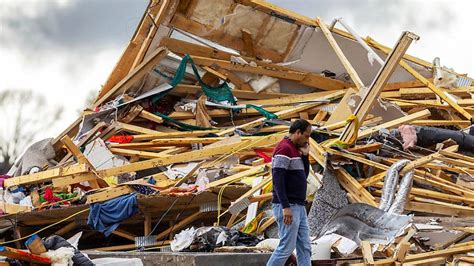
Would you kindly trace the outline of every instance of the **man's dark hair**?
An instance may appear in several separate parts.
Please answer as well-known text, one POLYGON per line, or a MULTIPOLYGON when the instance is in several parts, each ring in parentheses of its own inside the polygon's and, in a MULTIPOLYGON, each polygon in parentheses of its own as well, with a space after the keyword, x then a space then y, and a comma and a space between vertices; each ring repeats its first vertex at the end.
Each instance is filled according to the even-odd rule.
POLYGON ((289 131, 290 134, 292 134, 296 132, 298 129, 302 133, 306 131, 309 126, 310 128, 311 124, 309 122, 303 119, 298 119, 294 121, 293 121, 290 126, 289 131))

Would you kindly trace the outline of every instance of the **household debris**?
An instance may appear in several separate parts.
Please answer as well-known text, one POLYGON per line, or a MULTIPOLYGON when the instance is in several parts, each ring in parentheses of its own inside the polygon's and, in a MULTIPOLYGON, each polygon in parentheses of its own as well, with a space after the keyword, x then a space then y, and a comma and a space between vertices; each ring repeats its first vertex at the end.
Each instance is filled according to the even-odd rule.
POLYGON ((3 184, 1 209, 5 226, 0 254, 9 258, 37 263, 50 263, 57 255, 51 253, 57 246, 44 245, 47 251, 39 254, 22 251, 22 241, 33 234, 60 240, 79 231, 85 232, 77 249, 64 244, 61 255, 77 261, 79 250, 119 251, 126 250, 190 251, 227 252, 268 251, 270 244, 256 244, 274 231, 276 221, 269 212, 272 186, 270 169, 273 149, 287 132, 292 118, 305 118, 314 126, 311 140, 308 206, 314 254, 321 254, 321 258, 361 264, 472 262, 474 202, 474 157, 470 156, 474 142, 471 127, 474 111, 472 79, 440 65, 439 58, 429 62, 404 53, 418 35, 404 31, 392 50, 369 37, 362 38, 341 18, 328 26, 322 20, 305 17, 260 0, 152 0, 130 42, 90 108, 57 137, 33 144, 17 161, 12 169, 0 178, 3 184), (440 224, 430 228, 446 236, 433 243, 428 242, 435 234, 427 235, 414 223, 428 215, 450 220, 451 225, 440 224), (337 28, 338 21, 348 32, 337 28))

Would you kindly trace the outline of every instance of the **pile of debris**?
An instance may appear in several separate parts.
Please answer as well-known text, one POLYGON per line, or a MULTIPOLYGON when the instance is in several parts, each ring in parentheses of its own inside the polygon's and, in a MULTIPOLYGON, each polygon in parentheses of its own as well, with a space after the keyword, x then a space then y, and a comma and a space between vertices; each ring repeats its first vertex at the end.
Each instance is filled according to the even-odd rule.
MULTIPOLYGON (((474 133, 469 131, 474 112, 471 79, 441 65, 438 58, 430 63, 404 53, 418 36, 405 31, 392 50, 367 37, 363 39, 340 18, 328 26, 319 19, 311 19, 259 0, 152 0, 137 30, 92 106, 57 138, 44 140, 29 147, 7 175, 3 175, 3 221, 13 221, 13 239, 7 233, 1 244, 15 243, 17 248, 36 231, 42 235, 68 235, 78 231, 85 232, 79 248, 107 251, 147 249, 223 252, 241 250, 266 251, 276 244, 267 238, 278 238, 270 205, 272 185, 271 166, 273 148, 287 133, 291 120, 297 118, 307 119, 314 126, 310 141, 310 162, 312 166, 308 180, 308 204, 314 259, 348 260, 372 264, 406 262, 417 264, 456 261, 472 262, 474 202, 474 158, 468 154, 474 150, 474 133), (441 242, 431 243, 421 232, 428 229, 449 234, 441 242), (442 219, 449 217, 449 225, 426 225, 427 214, 442 219)), ((9 256, 12 248, 5 248, 0 254, 9 256)))

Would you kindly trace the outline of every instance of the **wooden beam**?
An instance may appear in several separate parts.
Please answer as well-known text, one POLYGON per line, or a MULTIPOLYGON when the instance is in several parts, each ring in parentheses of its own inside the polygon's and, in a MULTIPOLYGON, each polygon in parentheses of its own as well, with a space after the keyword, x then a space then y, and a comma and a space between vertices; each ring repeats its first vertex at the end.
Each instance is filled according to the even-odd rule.
POLYGON ((158 3, 159 7, 159 9, 155 17, 147 36, 144 40, 137 55, 136 56, 130 69, 130 71, 133 71, 137 65, 141 63, 145 57, 146 54, 150 48, 151 43, 153 40, 155 36, 159 26, 167 14, 167 10, 172 2, 172 0, 163 0, 158 3))
POLYGON ((405 262, 415 262, 419 260, 436 257, 446 257, 452 255, 452 254, 465 253, 469 252, 474 251, 474 244, 472 240, 469 244, 465 246, 448 248, 444 250, 434 251, 421 253, 417 254, 409 255, 406 257, 405 262))
POLYGON ((396 251, 395 256, 395 260, 398 262, 403 263, 405 260, 407 254, 410 247, 411 243, 407 242, 403 243, 402 243, 396 251))
POLYGON ((255 57, 254 43, 253 42, 252 35, 250 31, 245 29, 242 29, 241 31, 244 44, 244 50, 247 56, 254 57, 255 57))
POLYGON ((113 153, 118 155, 129 156, 137 156, 141 158, 151 159, 158 158, 162 158, 167 156, 159 153, 154 152, 150 152, 139 150, 135 150, 120 148, 110 148, 109 150, 113 153))
POLYGON ((19 176, 10 178, 4 181, 4 186, 9 187, 17 185, 22 185, 40 183, 50 181, 54 178, 59 177, 78 174, 84 174, 88 172, 90 168, 84 164, 75 164, 75 165, 58 168, 53 169, 40 172, 28 175, 19 176))
POLYGON ((116 235, 129 240, 135 242, 135 238, 138 237, 135 235, 120 229, 117 229, 113 231, 112 234, 116 235))
POLYGON ((192 137, 203 136, 205 135, 219 132, 220 130, 216 129, 214 130, 204 130, 188 131, 182 132, 184 131, 168 132, 159 132, 151 134, 147 134, 133 135, 133 142, 138 141, 143 141, 156 139, 163 138, 183 138, 192 137))
POLYGON ((156 115, 145 110, 142 110, 139 115, 139 116, 148 120, 156 123, 161 124, 163 123, 163 119, 160 117, 156 115))
MULTIPOLYGON (((241 100, 248 99, 260 100, 261 99, 271 99, 278 98, 286 96, 290 96, 294 94, 280 93, 268 93, 262 92, 258 93, 253 91, 249 91, 237 89, 232 90, 234 96, 241 100)), ((190 85, 180 84, 175 87, 170 93, 171 95, 175 95, 184 97, 189 94, 196 94, 202 91, 201 87, 197 85, 190 85)))
POLYGON ((361 248, 365 265, 374 265, 374 259, 372 255, 372 249, 371 245, 369 241, 362 241, 361 244, 361 248))
POLYGON ((142 127, 124 123, 120 122, 115 122, 116 125, 122 129, 129 132, 137 134, 158 134, 162 133, 162 132, 142 127))
POLYGON ((125 185, 115 187, 111 188, 107 188, 101 191, 94 194, 88 195, 87 194, 87 199, 86 203, 89 204, 105 201, 111 199, 127 194, 134 192, 136 191, 132 189, 129 186, 125 185))
MULTIPOLYGON (((98 95, 97 94, 97 99, 101 98, 105 94, 114 86, 128 74, 136 56, 146 36, 146 32, 148 31, 150 27, 152 22, 147 18, 147 12, 144 12, 138 27, 126 48, 125 49, 117 63, 115 64, 114 68, 107 79, 105 83, 102 87, 98 95)), ((148 11, 152 2, 150 1, 146 9, 148 11)), ((154 11, 155 9, 150 10, 151 15, 155 15, 154 11)))
POLYGON ((446 206, 434 203, 421 202, 409 201, 405 207, 405 211, 413 211, 433 214, 436 215, 442 215, 460 217, 470 217, 474 216, 474 209, 457 208, 453 208, 453 206, 446 206))
POLYGON ((351 78, 355 85, 358 91, 363 91, 364 85, 357 73, 349 61, 345 56, 343 52, 337 43, 329 29, 327 27, 325 23, 320 20, 321 19, 317 17, 316 22, 320 28, 324 36, 325 36, 336 55, 351 78))
POLYGON ((77 222, 75 221, 73 221, 64 226, 60 229, 55 232, 54 235, 57 235, 62 236, 67 233, 76 228, 77 226, 77 222))
POLYGON ((201 217, 203 213, 199 211, 196 212, 188 216, 184 219, 182 220, 178 223, 172 226, 160 233, 156 236, 156 240, 160 240, 167 236, 173 232, 175 232, 175 231, 183 228, 196 220, 201 217))
MULTIPOLYGON (((425 171, 417 169, 415 171, 414 180, 448 191, 461 196, 465 196, 474 197, 474 192, 463 188, 451 182, 445 180, 425 171)), ((360 156, 348 153, 337 151, 333 149, 327 148, 322 148, 327 152, 331 154, 342 156, 377 168, 383 170, 388 170, 389 166, 364 158, 360 156)))
POLYGON ((118 83, 100 98, 93 104, 94 108, 106 102, 112 96, 117 93, 121 93, 125 92, 133 85, 147 74, 164 58, 165 58, 168 52, 165 48, 158 48, 149 58, 138 66, 118 83))
MULTIPOLYGON (((421 82, 432 91, 451 106, 455 110, 465 117, 465 118, 472 121, 472 115, 461 107, 461 106, 452 99, 448 97, 443 89, 437 87, 427 79, 417 72, 414 68, 409 65, 405 61, 401 60, 399 64, 414 77, 421 82)), ((390 52, 386 49, 385 49, 372 40, 372 44, 377 47, 385 53, 390 52)))
POLYGON ((195 63, 202 66, 217 66, 221 68, 233 71, 241 72, 264 75, 277 78, 294 81, 307 86, 325 90, 338 90, 350 87, 350 85, 341 81, 326 78, 314 73, 307 72, 303 72, 299 70, 275 65, 266 65, 261 62, 257 62, 257 66, 241 64, 237 64, 226 60, 221 60, 197 56, 193 56, 192 58, 195 63))
POLYGON ((150 214, 145 214, 144 217, 144 235, 147 236, 151 234, 152 230, 152 218, 150 214))
POLYGON ((375 201, 374 197, 362 186, 359 183, 356 179, 349 174, 346 170, 342 168, 336 169, 336 176, 338 179, 340 184, 359 202, 368 204, 376 207, 379 205, 375 201))
POLYGON ((429 117, 431 114, 429 110, 426 109, 394 120, 392 120, 387 122, 367 129, 362 131, 358 134, 358 139, 367 137, 383 128, 388 129, 396 127, 406 123, 410 123, 412 121, 429 117))
POLYGON ((284 134, 272 134, 274 135, 260 137, 260 139, 251 142, 249 141, 243 141, 236 143, 226 144, 216 147, 205 149, 192 151, 183 153, 178 156, 171 156, 132 163, 127 165, 120 166, 97 171, 100 177, 112 176, 124 173, 146 169, 170 164, 180 162, 180 163, 203 159, 212 156, 223 154, 230 154, 240 149, 250 149, 254 147, 263 147, 267 145, 271 145, 280 141, 284 134))
POLYGON ((383 88, 388 81, 403 56, 413 40, 417 40, 419 37, 411 32, 404 32, 398 41, 394 49, 388 56, 384 64, 378 73, 373 82, 367 91, 362 92, 362 100, 356 108, 354 113, 356 117, 357 121, 352 120, 345 128, 340 137, 341 142, 352 144, 355 140, 354 136, 357 132, 356 124, 359 121, 363 121, 368 114, 381 92, 383 88))

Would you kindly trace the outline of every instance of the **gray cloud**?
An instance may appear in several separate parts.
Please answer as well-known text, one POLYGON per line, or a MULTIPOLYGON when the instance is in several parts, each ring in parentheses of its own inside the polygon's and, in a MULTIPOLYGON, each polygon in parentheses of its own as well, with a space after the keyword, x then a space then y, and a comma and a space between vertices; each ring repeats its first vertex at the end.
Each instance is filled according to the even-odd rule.
POLYGON ((2 14, 2 31, 0 31, 0 43, 8 48, 19 50, 23 52, 54 51, 63 50, 71 53, 92 52, 96 49, 103 49, 111 46, 120 47, 131 37, 146 7, 148 1, 144 0, 138 1, 116 0, 73 0, 64 6, 59 5, 57 1, 49 0, 40 3, 26 0, 26 4, 38 5, 37 15, 31 16, 22 13, 22 9, 18 9, 16 14, 2 14))
POLYGON ((328 23, 335 18, 342 17, 354 21, 358 26, 365 27, 386 27, 397 24, 400 27, 408 29, 415 26, 429 28, 436 28, 436 30, 441 30, 448 29, 452 24, 456 18, 453 9, 451 8, 452 2, 445 0, 429 2, 429 4, 424 1, 394 0, 390 1, 374 0, 320 0, 316 1, 270 0, 273 3, 307 16, 313 18, 319 16, 328 23), (428 7, 434 11, 430 16, 420 16, 420 11, 428 7))

